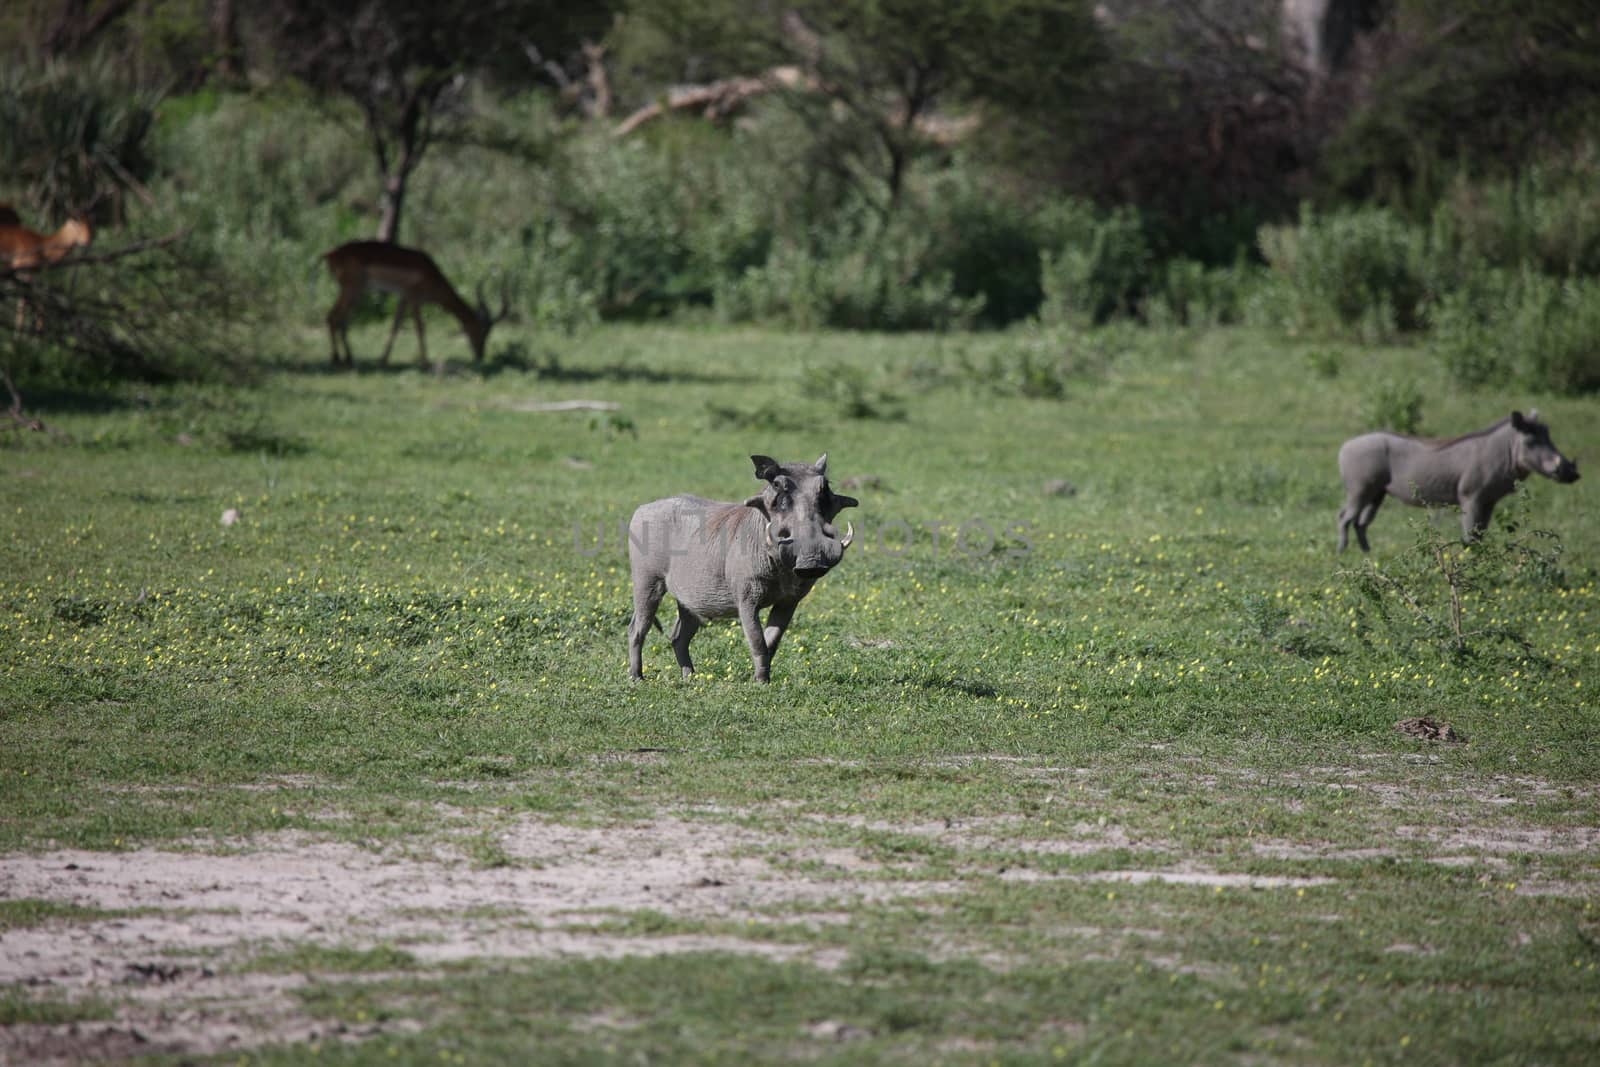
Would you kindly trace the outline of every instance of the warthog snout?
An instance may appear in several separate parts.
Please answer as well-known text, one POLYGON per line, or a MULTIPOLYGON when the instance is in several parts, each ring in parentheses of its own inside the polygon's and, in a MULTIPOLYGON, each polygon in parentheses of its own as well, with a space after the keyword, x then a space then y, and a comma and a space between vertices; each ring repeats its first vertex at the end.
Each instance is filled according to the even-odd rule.
POLYGON ((1574 462, 1570 460, 1563 460, 1553 479, 1560 483, 1572 483, 1580 480, 1580 475, 1574 462))

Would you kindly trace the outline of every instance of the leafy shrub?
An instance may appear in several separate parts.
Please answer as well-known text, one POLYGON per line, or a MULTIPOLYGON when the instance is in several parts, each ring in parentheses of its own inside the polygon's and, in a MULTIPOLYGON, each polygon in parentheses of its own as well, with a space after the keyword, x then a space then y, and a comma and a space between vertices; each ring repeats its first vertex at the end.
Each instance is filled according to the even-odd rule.
POLYGON ((873 380, 865 369, 851 364, 834 363, 809 367, 801 376, 797 400, 801 403, 820 403, 831 416, 859 419, 883 419, 896 420, 905 418, 905 408, 899 397, 873 380))
POLYGON ((358 142, 306 101, 293 97, 254 98, 206 95, 178 100, 187 116, 183 122, 164 122, 154 147, 166 180, 158 188, 159 204, 135 223, 146 232, 188 231, 198 245, 252 292, 255 301, 277 304, 280 311, 320 316, 333 301, 333 290, 317 256, 343 241, 370 232, 360 219, 345 215, 338 205, 369 180, 371 166, 358 142))
POLYGON ((1600 391, 1600 281, 1584 279, 1559 280, 1526 269, 1522 272, 1486 271, 1474 277, 1471 283, 1443 297, 1429 315, 1433 328, 1430 346, 1453 379, 1469 386, 1513 380, 1526 388, 1568 393, 1600 391))
POLYGON ((1476 544, 1463 545, 1451 528, 1437 529, 1426 516, 1409 519, 1414 539, 1409 549, 1382 567, 1367 559, 1360 568, 1339 573, 1354 596, 1357 633, 1364 636, 1375 629, 1384 629, 1403 646, 1419 649, 1421 654, 1440 651, 1460 663, 1496 654, 1515 660, 1524 667, 1548 668, 1523 631, 1526 621, 1507 611, 1507 604, 1516 602, 1501 595, 1502 587, 1514 581, 1547 588, 1565 581, 1560 563, 1563 547, 1557 534, 1543 530, 1522 531, 1517 492, 1476 544))
POLYGON ((1307 367, 1316 377, 1329 380, 1337 378, 1343 369, 1343 354, 1340 350, 1332 348, 1316 348, 1307 351, 1304 358, 1307 367))
POLYGON ((1032 328, 1013 330, 982 360, 963 350, 948 377, 958 385, 1003 395, 1055 400, 1065 397, 1074 382, 1103 379, 1116 361, 1132 346, 1130 335, 1113 327, 1091 330, 1032 328))
POLYGON ((1153 254, 1136 211, 1123 207, 1103 216, 1081 201, 1068 201, 1056 207, 1046 224, 1055 234, 1052 245, 1041 254, 1041 286, 1044 294, 1038 317, 1046 325, 1088 325, 1133 312, 1142 294, 1152 287, 1153 254))
POLYGON ((1488 181, 1456 180, 1433 209, 1431 222, 1435 243, 1450 252, 1461 264, 1511 268, 1529 267, 1555 276, 1600 274, 1600 203, 1593 194, 1598 179, 1594 162, 1580 161, 1559 167, 1535 165, 1516 178, 1488 181))
POLYGON ((643 139, 618 142, 608 136, 587 137, 569 148, 558 182, 549 192, 554 225, 563 232, 550 238, 550 245, 562 247, 561 269, 580 280, 580 287, 597 295, 601 314, 611 318, 659 315, 688 304, 711 305, 721 284, 764 260, 773 238, 766 209, 742 180, 745 173, 726 140, 669 124, 660 144, 643 139))
POLYGON ((1514 306, 1515 278, 1505 272, 1485 270, 1471 274, 1460 287, 1444 294, 1428 310, 1429 346, 1453 381, 1469 386, 1503 382, 1511 375, 1511 354, 1503 346, 1494 323, 1504 318, 1508 304, 1514 306))
POLYGON ((6 309, 6 326, 0 326, 0 365, 7 368, 20 389, 98 387, 118 378, 152 381, 238 377, 244 369, 238 353, 245 350, 239 331, 251 321, 255 311, 242 299, 246 291, 217 262, 192 246, 178 244, 144 250, 108 262, 64 263, 30 276, 0 273, 0 308, 6 309), (21 299, 28 310, 21 329, 12 329, 10 315, 21 299))
POLYGON ((149 179, 153 166, 148 143, 159 95, 127 87, 109 62, 31 68, 20 64, 0 69, 0 159, 5 160, 4 182, 26 184, 25 197, 44 217, 53 220, 88 211, 94 204, 102 217, 121 217, 123 198, 149 179))
POLYGON ((1373 429, 1386 429, 1405 434, 1415 434, 1420 430, 1424 397, 1418 383, 1409 378, 1384 378, 1375 383, 1363 397, 1360 413, 1361 424, 1373 429))
POLYGON ((1145 303, 1145 319, 1152 325, 1177 325, 1210 326, 1239 321, 1246 293, 1255 282, 1256 270, 1242 263, 1230 268, 1213 268, 1190 259, 1178 258, 1167 261, 1159 273, 1159 286, 1145 303))
POLYGON ((1319 216, 1309 205, 1303 207, 1297 227, 1263 227, 1258 237, 1260 250, 1276 277, 1278 298, 1266 306, 1269 315, 1285 320, 1276 324, 1295 330, 1342 332, 1352 330, 1371 340, 1419 327, 1431 269, 1426 234, 1385 210, 1371 207, 1319 216))
POLYGON ((888 329, 955 329, 969 327, 983 307, 983 296, 963 297, 956 294, 951 273, 929 269, 931 238, 906 226, 872 223, 860 229, 851 225, 819 238, 812 249, 784 242, 774 249, 766 263, 721 286, 716 296, 717 313, 727 321, 766 320, 800 328, 888 329))
POLYGON ((1564 281, 1532 275, 1526 277, 1522 300, 1503 326, 1503 342, 1512 352, 1517 376, 1523 386, 1565 393, 1585 393, 1600 390, 1600 281, 1575 279, 1564 281))
POLYGON ((996 191, 996 178, 969 163, 960 163, 929 178, 924 203, 907 206, 918 215, 918 226, 933 236, 930 265, 936 272, 948 272, 954 293, 961 298, 983 298, 981 321, 998 327, 1034 316, 1043 300, 1039 255, 1053 238, 1047 217, 996 191))

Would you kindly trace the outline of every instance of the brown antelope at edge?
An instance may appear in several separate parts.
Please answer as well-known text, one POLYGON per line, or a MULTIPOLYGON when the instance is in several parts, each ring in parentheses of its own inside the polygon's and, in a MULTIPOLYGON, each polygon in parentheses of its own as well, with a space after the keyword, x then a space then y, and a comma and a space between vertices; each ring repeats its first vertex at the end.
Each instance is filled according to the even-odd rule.
POLYGON ((1525 416, 1517 410, 1489 427, 1450 439, 1426 440, 1384 430, 1365 434, 1346 441, 1339 451, 1339 465, 1347 499, 1339 514, 1339 551, 1345 550, 1352 525, 1362 552, 1370 550, 1366 532, 1386 494, 1416 506, 1459 505, 1464 540, 1473 541, 1486 527, 1496 504, 1530 474, 1537 473, 1563 484, 1579 480, 1576 464, 1557 449, 1535 410, 1525 416))
MULTIPOLYGON (((0 259, 11 274, 20 274, 59 263, 75 248, 88 246, 93 238, 92 228, 86 218, 76 216, 68 219, 54 234, 45 235, 22 226, 14 209, 7 205, 0 205, 0 259)), ((26 297, 19 298, 17 312, 17 329, 22 329, 25 320, 26 297)))
POLYGON ((409 309, 417 332, 421 366, 429 367, 421 308, 427 304, 438 304, 455 317, 463 328, 472 350, 474 363, 481 362, 489 331, 509 313, 509 300, 503 300, 500 311, 491 313, 479 287, 477 307, 467 304, 450 283, 431 257, 423 251, 380 241, 358 241, 346 243, 326 253, 323 258, 339 287, 339 296, 327 316, 334 365, 354 366, 348 335, 348 321, 360 296, 369 289, 396 294, 399 300, 390 334, 379 361, 385 366, 404 318, 409 309))
MULTIPOLYGON (((16 222, 0 222, 0 254, 11 271, 27 270, 54 264, 62 260, 73 248, 88 246, 92 240, 92 229, 86 218, 72 217, 53 234, 46 235, 27 228, 16 222)), ((16 219, 14 210, 6 208, 7 217, 16 219)))

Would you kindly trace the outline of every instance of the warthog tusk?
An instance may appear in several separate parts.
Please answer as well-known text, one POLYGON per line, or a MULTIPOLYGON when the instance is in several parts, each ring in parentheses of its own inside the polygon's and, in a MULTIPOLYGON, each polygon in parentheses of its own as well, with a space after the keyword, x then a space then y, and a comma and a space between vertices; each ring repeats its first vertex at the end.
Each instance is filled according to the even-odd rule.
POLYGON ((848 548, 853 541, 853 526, 847 519, 847 530, 845 535, 841 542, 841 550, 848 548))
POLYGON ((766 523, 765 530, 765 542, 769 547, 774 545, 771 531, 772 521, 770 520, 766 523))

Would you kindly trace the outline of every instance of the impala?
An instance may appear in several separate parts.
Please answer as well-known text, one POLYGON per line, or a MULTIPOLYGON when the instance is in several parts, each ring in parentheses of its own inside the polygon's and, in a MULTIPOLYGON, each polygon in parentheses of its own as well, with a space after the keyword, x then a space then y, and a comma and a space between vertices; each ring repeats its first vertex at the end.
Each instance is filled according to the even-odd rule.
MULTIPOLYGON (((92 239, 92 230, 86 218, 78 217, 69 218, 55 234, 45 235, 22 226, 15 210, 9 205, 0 205, 0 258, 9 273, 20 276, 30 270, 58 263, 77 247, 89 246, 92 239)), ((28 300, 25 295, 20 295, 17 303, 16 328, 20 332, 26 324, 28 300)), ((42 329, 42 316, 35 310, 35 329, 42 329)))
POLYGON ((422 312, 424 304, 439 304, 459 321, 471 345, 474 363, 481 362, 489 330, 509 313, 509 301, 504 299, 499 313, 491 314, 480 287, 476 309, 461 298, 428 253, 382 241, 355 241, 339 246, 322 257, 339 287, 339 296, 327 316, 334 365, 353 366, 353 356, 348 338, 348 321, 358 299, 366 290, 373 289, 396 294, 399 300, 392 328, 379 362, 385 366, 407 310, 411 311, 418 337, 421 365, 428 368, 422 312))
POLYGON ((57 263, 76 247, 89 245, 92 239, 92 230, 86 218, 71 217, 55 234, 42 234, 21 225, 13 209, 3 207, 4 218, 12 221, 0 221, 0 254, 11 271, 21 271, 57 263))

